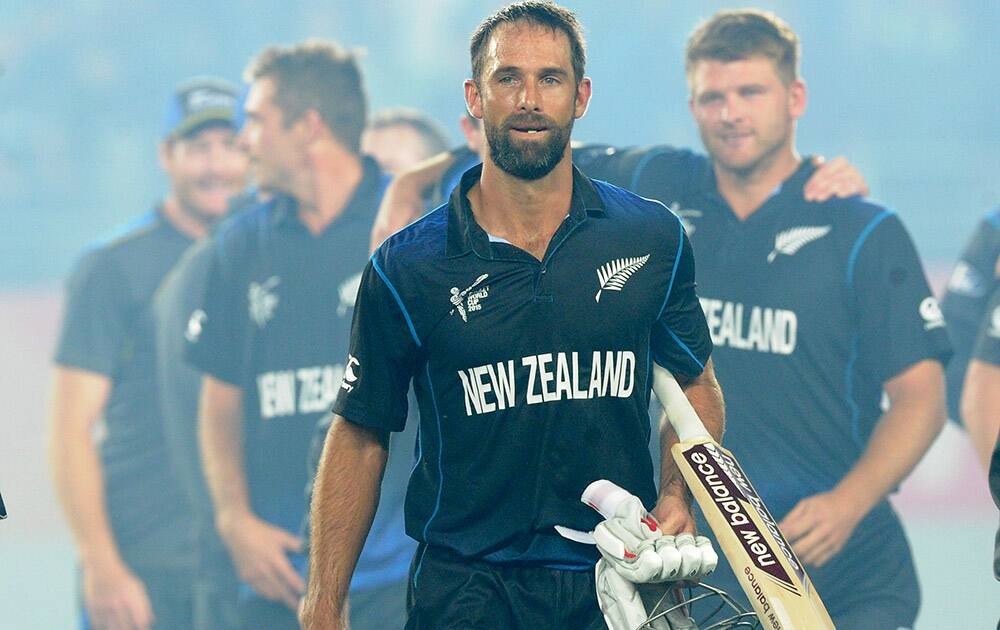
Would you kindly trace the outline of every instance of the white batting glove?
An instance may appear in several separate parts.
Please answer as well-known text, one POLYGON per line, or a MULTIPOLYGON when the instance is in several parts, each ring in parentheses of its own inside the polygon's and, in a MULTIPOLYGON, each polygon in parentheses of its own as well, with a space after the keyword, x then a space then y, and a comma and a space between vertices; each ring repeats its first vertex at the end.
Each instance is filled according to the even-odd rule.
POLYGON ((634 583, 646 583, 676 580, 698 580, 710 574, 717 567, 718 557, 707 537, 684 534, 676 536, 664 536, 654 517, 647 512, 638 497, 630 496, 616 505, 615 515, 598 524, 593 535, 602 556, 622 577, 634 583))

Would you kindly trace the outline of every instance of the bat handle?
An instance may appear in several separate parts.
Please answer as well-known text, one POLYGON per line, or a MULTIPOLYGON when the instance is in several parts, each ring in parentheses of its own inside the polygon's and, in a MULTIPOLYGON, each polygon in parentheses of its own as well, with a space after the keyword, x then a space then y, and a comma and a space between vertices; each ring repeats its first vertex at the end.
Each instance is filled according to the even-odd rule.
POLYGON ((665 411, 667 417, 678 437, 681 442, 693 441, 700 439, 713 439, 705 427, 672 374, 654 362, 653 367, 653 390, 665 411))

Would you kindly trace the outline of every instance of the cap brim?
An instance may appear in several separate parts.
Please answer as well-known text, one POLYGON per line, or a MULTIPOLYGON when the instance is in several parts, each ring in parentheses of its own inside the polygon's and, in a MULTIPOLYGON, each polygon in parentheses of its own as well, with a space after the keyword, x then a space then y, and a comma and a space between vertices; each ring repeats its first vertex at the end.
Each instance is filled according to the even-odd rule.
POLYGON ((199 129, 211 123, 226 125, 231 127, 235 127, 234 113, 231 109, 223 107, 214 107, 201 110, 189 116, 179 123, 170 133, 170 137, 181 137, 186 136, 199 129))

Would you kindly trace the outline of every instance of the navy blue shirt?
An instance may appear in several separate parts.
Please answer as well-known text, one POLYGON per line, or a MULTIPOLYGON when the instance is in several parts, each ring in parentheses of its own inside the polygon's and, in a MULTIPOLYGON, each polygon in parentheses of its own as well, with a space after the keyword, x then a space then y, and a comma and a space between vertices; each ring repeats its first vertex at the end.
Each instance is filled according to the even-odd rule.
MULTIPOLYGON (((316 426, 334 403, 345 369, 345 359, 357 288, 368 253, 369 232, 387 180, 372 160, 365 158, 363 176, 345 210, 319 235, 312 234, 299 218, 296 200, 283 195, 239 215, 212 238, 214 254, 208 273, 207 288, 198 321, 199 334, 189 341, 188 357, 199 370, 243 390, 245 467, 252 508, 258 516, 291 532, 299 532, 307 511, 307 491, 312 482, 307 461, 316 426)), ((386 480, 383 496, 385 501, 352 583, 355 588, 404 579, 414 544, 402 534, 402 480, 386 480)), ((291 560, 304 572, 305 555, 294 554, 291 560)), ((408 457, 413 449, 401 444, 397 450, 408 457)))
POLYGON ((381 429, 401 431, 407 416, 407 389, 412 380, 420 410, 419 458, 410 481, 406 507, 407 532, 417 540, 488 561, 582 569, 594 566, 594 547, 569 542, 554 533, 556 523, 587 531, 597 523, 597 514, 578 500, 584 488, 594 480, 607 477, 638 495, 650 507, 655 503, 654 474, 647 449, 651 360, 688 377, 700 374, 712 348, 695 291, 693 256, 678 219, 661 205, 575 172, 571 209, 540 260, 507 243, 493 241, 474 219, 466 193, 478 180, 482 167, 470 168, 448 203, 391 237, 377 250, 364 273, 353 326, 348 370, 334 410, 352 422, 381 429))
POLYGON ((996 270, 997 262, 1000 258, 1000 207, 983 217, 962 254, 952 273, 941 305, 948 323, 950 335, 955 348, 955 356, 948 366, 946 373, 950 416, 957 421, 960 417, 960 399, 966 371, 974 346, 987 313, 987 306, 991 295, 1000 285, 996 270))
MULTIPOLYGON (((711 163, 699 155, 667 147, 621 151, 590 165, 591 172, 628 182, 640 194, 662 200, 683 218, 697 251, 699 291, 715 347, 714 365, 727 402, 725 445, 736 455, 774 516, 781 520, 801 498, 832 489, 858 461, 882 413, 883 383, 924 358, 946 362, 951 352, 942 314, 932 296, 912 241, 895 213, 857 197, 814 203, 804 201, 802 188, 815 169, 807 160, 751 215, 741 222, 718 192, 711 163)), ((880 555, 888 567, 910 562, 902 532, 888 502, 883 502, 858 527, 844 551, 813 577, 823 596, 838 602, 847 599, 880 555)), ((910 574, 902 568, 896 575, 899 580, 910 574)))
POLYGON ((157 396, 155 348, 151 310, 152 294, 192 240, 178 231, 156 210, 125 227, 119 234, 92 247, 80 258, 68 282, 63 324, 55 358, 56 364, 107 376, 113 382, 103 417, 104 429, 99 451, 103 474, 106 507, 117 547, 130 565, 194 567, 194 531, 187 519, 186 500, 167 458, 157 396))

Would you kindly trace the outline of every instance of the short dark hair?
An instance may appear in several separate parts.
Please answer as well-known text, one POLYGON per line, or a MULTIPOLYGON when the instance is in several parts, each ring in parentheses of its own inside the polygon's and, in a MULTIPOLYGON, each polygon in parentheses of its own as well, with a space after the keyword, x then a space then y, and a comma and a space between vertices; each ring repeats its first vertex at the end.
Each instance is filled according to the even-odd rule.
POLYGON ((441 125, 426 114, 416 109, 405 107, 395 107, 381 110, 373 114, 368 129, 375 130, 397 127, 411 127, 421 138, 430 156, 446 151, 449 145, 447 135, 441 125))
POLYGON ((276 82, 274 102, 282 112, 285 125, 290 125, 310 109, 315 109, 336 138, 349 150, 360 154, 360 144, 367 117, 367 98, 356 54, 331 41, 311 39, 289 47, 272 46, 262 50, 251 62, 243 75, 247 83, 267 77, 276 82))
POLYGON ((685 67, 689 82, 696 62, 707 59, 728 62, 747 59, 754 56, 762 56, 772 61, 781 80, 787 85, 799 78, 799 39, 787 23, 773 13, 755 9, 743 9, 718 12, 692 32, 686 48, 685 67))
POLYGON ((473 79, 478 82, 482 73, 486 46, 492 33, 501 25, 521 21, 563 32, 569 39, 573 71, 577 82, 583 79, 586 60, 586 45, 581 24, 573 12, 554 3, 541 0, 524 0, 506 6, 485 19, 477 28, 471 37, 470 51, 473 79))

